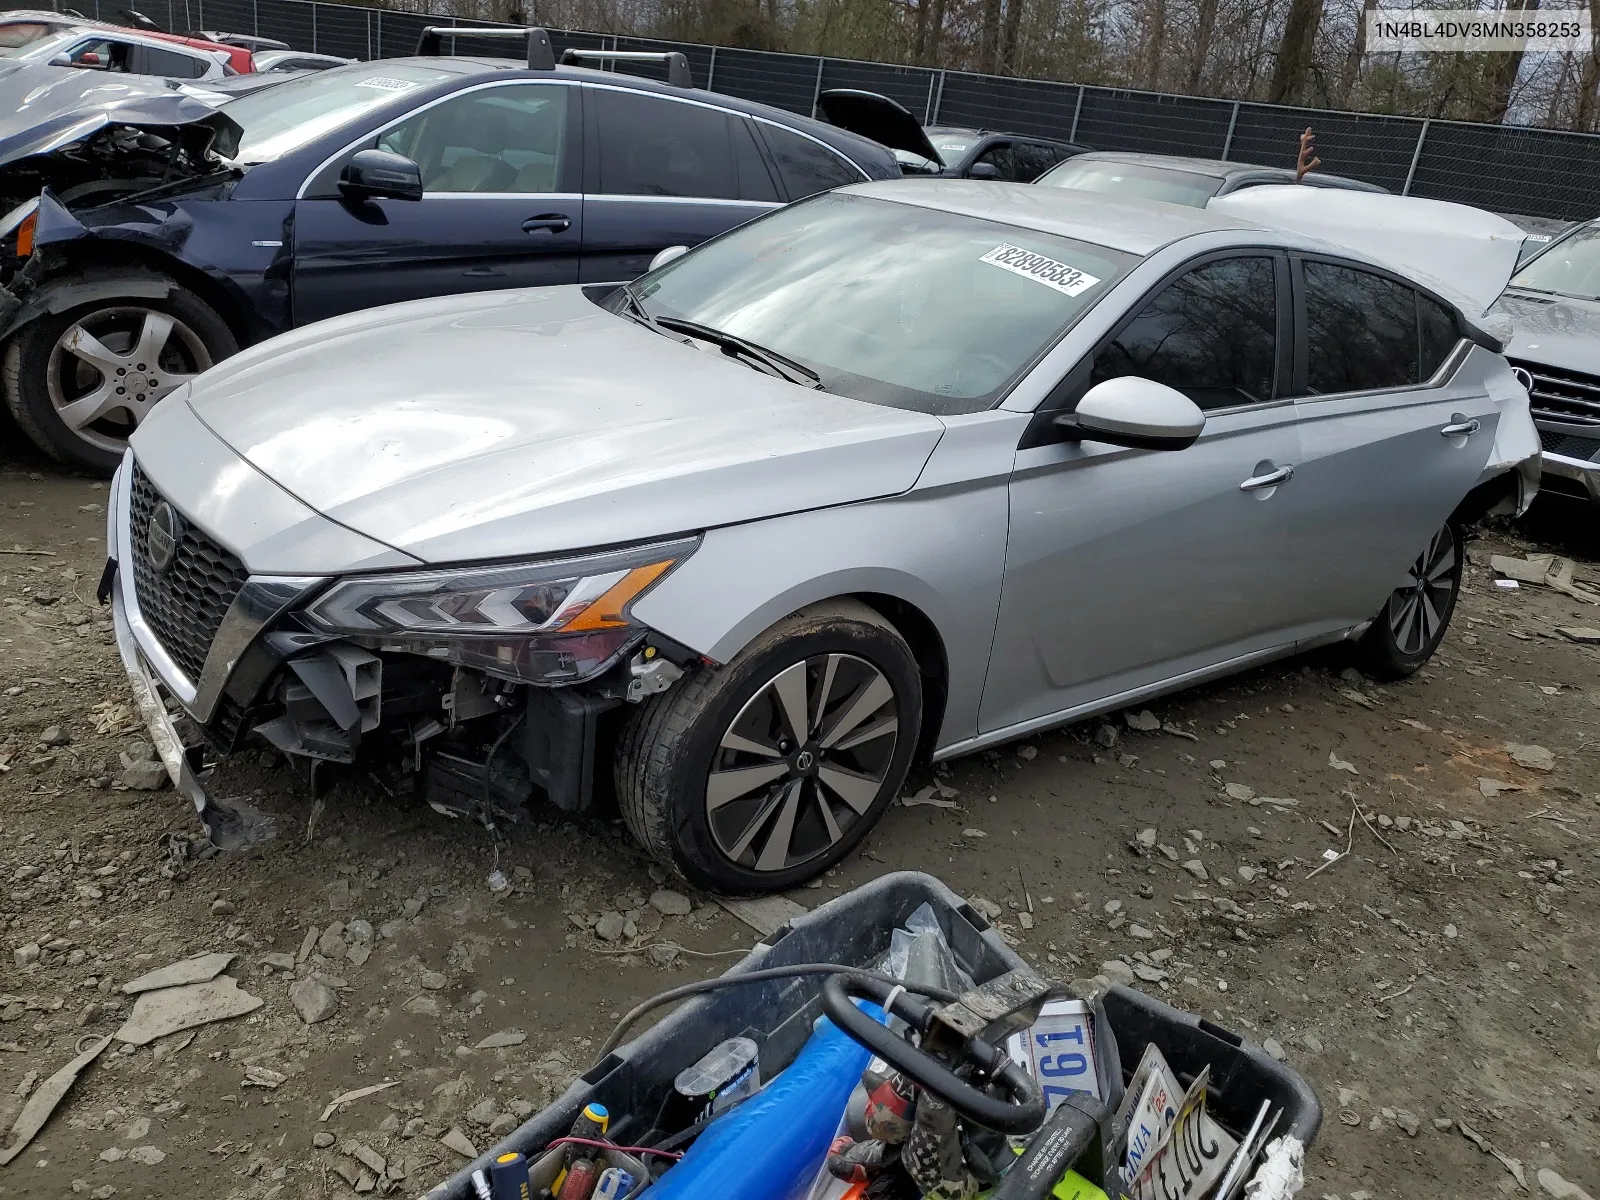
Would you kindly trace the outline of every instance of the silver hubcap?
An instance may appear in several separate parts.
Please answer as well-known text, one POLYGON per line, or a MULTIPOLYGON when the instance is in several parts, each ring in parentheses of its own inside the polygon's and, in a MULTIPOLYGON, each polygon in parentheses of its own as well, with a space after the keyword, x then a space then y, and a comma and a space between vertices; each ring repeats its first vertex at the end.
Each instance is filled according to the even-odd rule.
POLYGON ((53 347, 48 366, 48 395, 60 419, 78 438, 101 449, 120 452, 128 436, 160 399, 211 365, 211 356, 196 332, 166 312, 132 306, 96 310, 68 328, 53 347))
POLYGON ((706 808, 710 829, 719 849, 735 864, 761 872, 781 872, 824 854, 846 836, 877 799, 893 762, 899 738, 898 701, 886 676, 866 660, 847 654, 824 654, 796 663, 772 678, 751 697, 721 737, 706 785, 706 808))
POLYGON ((1452 532, 1446 527, 1435 534, 1428 548, 1409 569, 1407 582, 1394 592, 1388 606, 1390 627, 1398 647, 1407 656, 1418 654, 1435 640, 1443 626, 1454 584, 1457 554, 1452 532))

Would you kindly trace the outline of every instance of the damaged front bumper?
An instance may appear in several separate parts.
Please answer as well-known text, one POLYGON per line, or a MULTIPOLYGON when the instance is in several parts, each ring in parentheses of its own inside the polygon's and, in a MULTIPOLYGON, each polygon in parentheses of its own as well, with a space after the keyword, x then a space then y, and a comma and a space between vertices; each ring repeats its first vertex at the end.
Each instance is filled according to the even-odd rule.
POLYGON ((117 644, 151 740, 176 789, 194 805, 213 843, 229 849, 271 837, 270 820, 241 803, 216 797, 208 785, 207 756, 225 756, 253 737, 301 762, 357 765, 375 772, 391 795, 416 791, 437 811, 494 825, 519 819, 535 792, 565 811, 582 811, 592 803, 602 713, 669 687, 693 654, 641 630, 639 646, 598 674, 565 686, 531 686, 394 645, 386 637, 355 638, 316 629, 302 611, 334 577, 249 575, 238 557, 185 520, 142 473, 131 454, 112 481, 107 537, 110 559, 101 594, 112 605, 117 644), (157 568, 175 529, 182 548, 157 568), (197 609, 195 591, 207 583, 213 603, 197 609))

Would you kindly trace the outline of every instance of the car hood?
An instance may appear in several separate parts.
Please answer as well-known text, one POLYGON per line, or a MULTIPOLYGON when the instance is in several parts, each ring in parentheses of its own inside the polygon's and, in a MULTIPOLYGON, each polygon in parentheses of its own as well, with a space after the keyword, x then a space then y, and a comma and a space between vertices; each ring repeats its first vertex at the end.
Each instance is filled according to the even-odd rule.
POLYGON ((235 356, 196 381, 185 400, 201 421, 245 460, 305 504, 362 534, 430 563, 541 555, 635 541, 900 493, 912 487, 945 427, 935 417, 842 398, 785 382, 600 309, 576 286, 475 294, 389 306, 306 327, 235 356))
POLYGON ((1577 373, 1600 375, 1600 302, 1514 289, 1506 292, 1496 303, 1493 310, 1509 318, 1514 332, 1504 352, 1510 357, 1577 373))
MULTIPOLYGON (((16 165, 27 159, 47 156, 85 143, 103 130, 114 127, 179 141, 192 159, 205 159, 211 151, 226 156, 233 152, 241 132, 235 121, 216 110, 213 104, 175 91, 163 85, 156 91, 140 92, 150 84, 144 81, 125 91, 123 82, 106 82, 104 76, 97 77, 99 86, 85 86, 85 72, 67 68, 41 68, 74 77, 63 82, 77 85, 57 92, 57 84, 46 84, 47 93, 35 94, 19 113, 0 122, 0 168, 16 165)), ((0 77, 0 108, 6 87, 15 81, 16 75, 0 77)))
POLYGON ((936 163, 943 162, 916 117, 897 102, 881 94, 855 89, 829 89, 821 92, 817 98, 817 108, 829 123, 869 139, 893 150, 902 150, 936 163))

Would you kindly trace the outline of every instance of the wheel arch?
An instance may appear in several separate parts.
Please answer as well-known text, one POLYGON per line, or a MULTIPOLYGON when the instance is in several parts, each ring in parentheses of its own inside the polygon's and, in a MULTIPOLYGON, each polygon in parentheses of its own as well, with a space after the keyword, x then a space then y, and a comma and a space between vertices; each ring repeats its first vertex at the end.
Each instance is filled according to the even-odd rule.
POLYGON ((85 304, 118 299, 165 299, 177 287, 191 292, 210 307, 227 326, 240 346, 250 342, 250 326, 245 303, 202 269, 155 250, 133 244, 91 238, 50 248, 53 260, 19 309, 6 323, 0 337, 2 343, 33 320, 85 304))
POLYGON ((705 654, 719 664, 730 661, 768 629, 806 608, 842 600, 853 600, 866 605, 888 622, 908 644, 921 673, 923 685, 923 712, 916 761, 928 761, 940 739, 950 695, 950 665, 946 636, 936 615, 943 610, 932 587, 908 574, 883 567, 842 571, 823 576, 774 596, 723 633, 705 654))

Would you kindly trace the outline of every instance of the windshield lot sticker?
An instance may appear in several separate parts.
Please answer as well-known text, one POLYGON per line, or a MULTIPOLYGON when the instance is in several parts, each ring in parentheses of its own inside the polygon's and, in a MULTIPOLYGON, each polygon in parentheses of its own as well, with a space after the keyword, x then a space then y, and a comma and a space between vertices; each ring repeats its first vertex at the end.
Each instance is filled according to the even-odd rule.
POLYGON ((400 91, 409 90, 417 85, 410 81, 384 76, 374 76, 359 81, 353 86, 389 91, 400 91))
POLYGON ((982 256, 980 260, 1050 287, 1066 295, 1075 297, 1097 284, 1099 279, 1069 265, 1014 245, 1002 243, 982 256))

